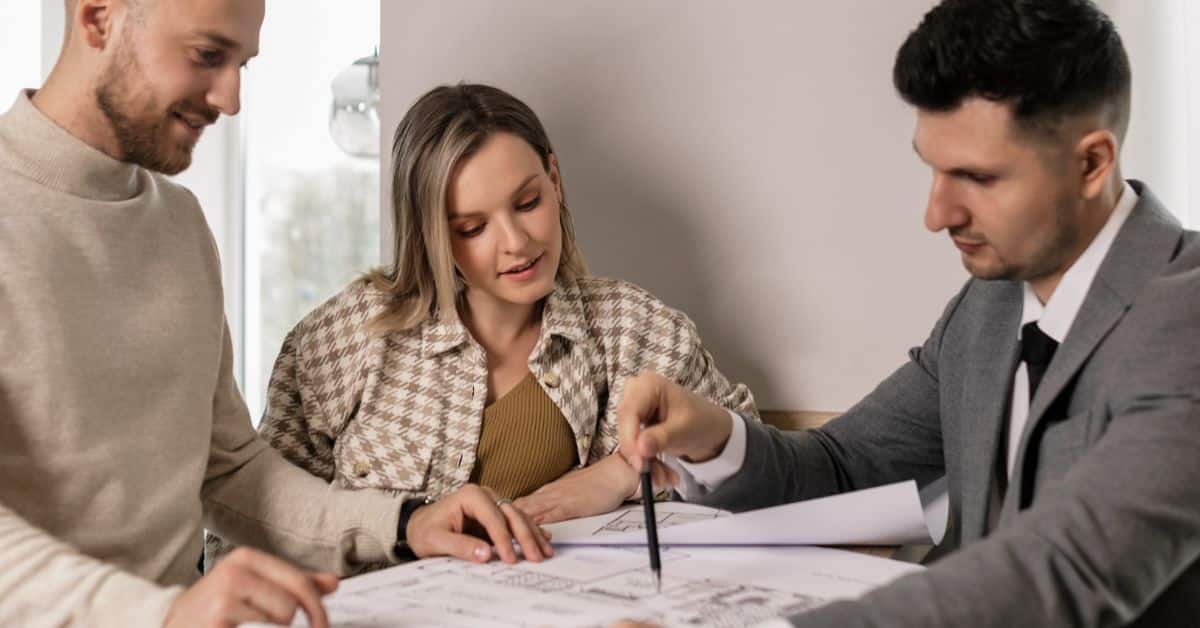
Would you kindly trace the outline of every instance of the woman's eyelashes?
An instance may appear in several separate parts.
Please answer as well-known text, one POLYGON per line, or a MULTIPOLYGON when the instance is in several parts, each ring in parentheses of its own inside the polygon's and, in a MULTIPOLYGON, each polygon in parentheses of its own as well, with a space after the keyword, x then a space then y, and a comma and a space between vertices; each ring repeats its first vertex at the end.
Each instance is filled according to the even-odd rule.
POLYGON ((530 211, 536 208, 541 203, 541 195, 536 195, 531 199, 522 203, 520 203, 515 207, 519 211, 530 211))
MULTIPOLYGON (((474 237, 482 233, 487 223, 476 223, 478 224, 462 225, 455 230, 460 237, 469 238, 474 237)), ((519 212, 528 212, 533 210, 540 206, 543 197, 539 194, 528 200, 519 203, 513 208, 519 212)))
POLYGON ((468 228, 459 228, 458 233, 461 237, 470 238, 476 236, 483 232, 485 224, 481 222, 480 224, 472 226, 468 228))

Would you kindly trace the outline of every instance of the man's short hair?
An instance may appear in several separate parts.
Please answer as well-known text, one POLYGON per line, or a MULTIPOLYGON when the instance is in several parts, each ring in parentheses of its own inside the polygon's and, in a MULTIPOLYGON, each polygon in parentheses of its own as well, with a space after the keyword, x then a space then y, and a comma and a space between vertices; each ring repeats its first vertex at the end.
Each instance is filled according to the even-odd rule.
POLYGON ((1113 22, 1089 0, 945 0, 929 11, 898 51, 893 72, 894 85, 904 100, 919 109, 950 112, 971 96, 1011 104, 1015 120, 1026 129, 1054 134, 1065 118, 1078 114, 1104 112, 1109 129, 1122 139, 1129 121, 1131 75, 1127 55, 1113 22))
MULTIPOLYGON (((64 0, 64 10, 66 25, 65 29, 68 34, 73 26, 72 15, 79 0, 64 0)), ((144 11, 143 0, 127 0, 126 4, 128 8, 134 16, 143 17, 144 11)))

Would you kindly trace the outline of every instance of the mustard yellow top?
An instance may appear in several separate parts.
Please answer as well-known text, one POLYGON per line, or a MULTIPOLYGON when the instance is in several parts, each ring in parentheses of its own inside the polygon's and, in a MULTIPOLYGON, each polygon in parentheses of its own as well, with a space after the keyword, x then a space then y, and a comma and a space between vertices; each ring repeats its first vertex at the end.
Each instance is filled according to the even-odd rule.
POLYGON ((509 392, 484 408, 483 419, 475 464, 469 481, 494 489, 500 497, 513 499, 526 495, 569 472, 578 462, 574 435, 563 413, 530 373, 509 392))

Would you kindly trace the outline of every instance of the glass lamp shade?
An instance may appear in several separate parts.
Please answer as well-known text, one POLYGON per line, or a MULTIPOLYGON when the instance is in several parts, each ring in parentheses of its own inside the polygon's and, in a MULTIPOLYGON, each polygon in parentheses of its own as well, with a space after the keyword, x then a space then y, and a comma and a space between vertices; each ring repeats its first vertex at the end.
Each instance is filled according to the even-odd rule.
POLYGON ((378 158, 380 140, 378 58, 378 53, 371 56, 360 58, 334 78, 331 84, 333 98, 329 123, 330 134, 338 147, 351 156, 366 158, 378 158))

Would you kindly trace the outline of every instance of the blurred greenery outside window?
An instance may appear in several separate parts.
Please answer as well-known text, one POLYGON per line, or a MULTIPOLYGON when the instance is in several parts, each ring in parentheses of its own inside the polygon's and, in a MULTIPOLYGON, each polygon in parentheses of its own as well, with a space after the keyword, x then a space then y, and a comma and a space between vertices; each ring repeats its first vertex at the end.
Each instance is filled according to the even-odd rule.
POLYGON ((271 370, 285 336, 308 313, 379 262, 380 204, 379 159, 350 157, 335 145, 329 133, 332 79, 358 58, 371 54, 379 39, 379 0, 292 0, 269 3, 262 32, 259 57, 251 61, 244 79, 245 119, 244 307, 242 388, 255 424, 263 414, 271 370))

